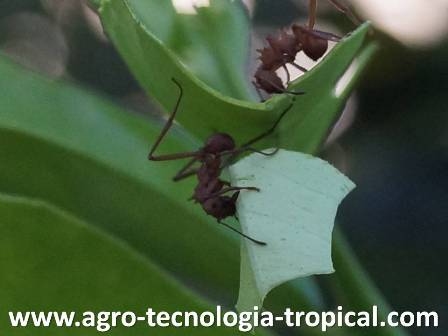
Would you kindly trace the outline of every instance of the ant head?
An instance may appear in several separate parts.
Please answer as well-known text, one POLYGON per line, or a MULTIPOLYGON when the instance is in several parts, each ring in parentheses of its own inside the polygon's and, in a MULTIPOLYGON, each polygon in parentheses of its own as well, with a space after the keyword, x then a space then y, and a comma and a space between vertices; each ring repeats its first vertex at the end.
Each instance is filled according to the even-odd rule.
POLYGON ((214 217, 219 220, 236 215, 236 208, 235 201, 232 197, 224 196, 212 198, 204 202, 202 206, 206 213, 214 217))
POLYGON ((234 140, 230 135, 223 133, 216 133, 212 135, 206 140, 204 148, 203 147, 204 152, 211 154, 216 154, 221 153, 225 151, 229 151, 235 149, 236 145, 234 140))

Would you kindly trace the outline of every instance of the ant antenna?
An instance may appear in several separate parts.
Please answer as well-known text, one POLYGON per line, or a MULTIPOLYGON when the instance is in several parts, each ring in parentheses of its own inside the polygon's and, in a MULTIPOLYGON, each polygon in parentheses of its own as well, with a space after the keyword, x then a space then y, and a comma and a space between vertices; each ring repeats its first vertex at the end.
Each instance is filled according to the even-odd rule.
POLYGON ((257 150, 250 146, 273 133, 278 125, 284 117, 291 109, 294 106, 295 98, 294 96, 291 101, 293 101, 281 114, 277 119, 273 125, 266 131, 247 142, 242 145, 238 149, 234 151, 229 153, 230 155, 227 162, 231 162, 234 159, 240 154, 247 151, 255 152, 267 156, 271 156, 278 152, 278 148, 271 153, 267 153, 257 150))
MULTIPOLYGON (((290 111, 294 104, 292 102, 281 114, 272 126, 266 131, 249 141, 241 146, 241 148, 246 148, 271 134, 276 128, 286 114, 290 111)), ((294 97, 292 101, 295 101, 294 97)))
POLYGON ((261 246, 266 246, 267 244, 267 243, 260 241, 250 237, 251 236, 246 235, 238 230, 227 224, 223 222, 219 221, 218 222, 218 223, 226 227, 240 235, 245 238, 261 246))

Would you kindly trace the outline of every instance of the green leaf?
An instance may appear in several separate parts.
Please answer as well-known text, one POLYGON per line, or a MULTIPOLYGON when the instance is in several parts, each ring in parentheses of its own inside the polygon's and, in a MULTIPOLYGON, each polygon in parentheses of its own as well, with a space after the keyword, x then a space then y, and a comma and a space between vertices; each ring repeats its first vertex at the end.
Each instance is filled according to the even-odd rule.
MULTIPOLYGON (((132 72, 148 94, 156 99, 166 110, 171 111, 177 94, 177 89, 170 79, 175 78, 183 85, 185 93, 177 119, 189 131, 202 139, 217 130, 231 134, 240 142, 244 141, 256 135, 262 130, 269 128, 280 113, 290 102, 290 97, 286 95, 277 96, 262 104, 233 99, 219 87, 213 88, 195 74, 189 66, 181 62, 181 58, 169 44, 164 44, 168 34, 145 18, 151 5, 151 15, 170 21, 181 20, 179 15, 173 14, 167 5, 162 6, 160 1, 144 1, 147 7, 138 6, 143 0, 117 0, 103 2, 100 12, 105 30, 132 72)), ((304 89, 308 94, 297 98, 288 120, 283 127, 279 145, 288 149, 307 151, 318 142, 320 144, 324 135, 337 119, 349 95, 376 49, 376 43, 366 41, 370 25, 365 24, 347 38, 343 39, 319 65, 291 85, 292 89, 304 89), (346 75, 347 82, 346 89, 337 97, 334 92, 336 84, 356 58, 352 76, 346 75)), ((202 40, 199 44, 208 45, 207 40, 202 40)), ((190 18, 191 21, 199 20, 198 16, 190 18)), ((274 146, 272 138, 268 145, 274 146)), ((212 6, 219 2, 213 1, 212 6)))
MULTIPOLYGON (((103 2, 100 11, 103 16, 112 15, 115 24, 121 25, 127 20, 131 20, 134 26, 124 32, 117 31, 118 37, 128 40, 123 42, 132 49, 132 44, 140 42, 132 39, 137 32, 130 33, 138 26, 151 38, 164 49, 159 51, 169 53, 175 53, 179 63, 184 65, 207 85, 235 98, 246 99, 250 97, 251 93, 245 80, 245 69, 249 39, 249 27, 246 10, 240 0, 234 1, 211 0, 209 6, 197 8, 195 15, 183 14, 178 14, 171 1, 141 0, 103 2)), ((147 69, 151 71, 150 67, 164 65, 162 60, 156 64, 151 61, 158 58, 159 50, 147 50, 152 54, 144 62, 147 69)), ((139 63, 143 54, 134 52, 131 58, 139 63)), ((108 32, 110 36, 114 33, 108 32)))
MULTIPOLYGON (((245 68, 248 51, 247 47, 249 43, 249 27, 247 15, 240 0, 234 1, 211 0, 209 6, 197 8, 197 15, 176 15, 174 19, 175 29, 165 45, 173 50, 180 59, 194 74, 208 85, 234 98, 246 99, 250 98, 252 92, 249 88, 245 79, 245 68)), ((149 11, 135 9, 136 16, 149 11)), ((142 22, 149 24, 152 20, 142 16, 142 22)), ((144 7, 148 7, 148 1, 144 1, 144 7)), ((168 21, 164 21, 165 26, 168 21)))
POLYGON ((260 192, 241 191, 237 206, 243 232, 249 236, 267 243, 267 246, 260 246, 248 240, 242 241, 242 256, 240 294, 237 306, 239 311, 250 311, 255 306, 261 307, 266 296, 272 289, 287 281, 316 274, 326 274, 334 272, 331 257, 331 240, 334 221, 339 203, 354 188, 354 184, 336 169, 325 161, 302 153, 281 150, 272 156, 267 157, 257 153, 249 156, 229 168, 233 185, 244 187, 259 187, 260 192))
MULTIPOLYGON (((158 312, 192 311, 199 312, 216 309, 175 281, 156 265, 141 257, 126 245, 59 210, 42 202, 28 199, 0 195, 0 268, 2 272, 0 278, 0 296, 2 300, 0 311, 0 322, 3 332, 9 335, 97 335, 98 331, 93 328, 88 329, 82 328, 9 328, 8 312, 29 311, 60 312, 64 311, 81 313, 85 311, 99 312, 104 311, 134 312, 143 317, 149 307, 158 312)), ((110 331, 110 335, 135 335, 148 333, 150 329, 146 323, 141 322, 132 328, 119 327, 110 331)), ((234 329, 214 328, 210 330, 203 328, 189 329, 189 335, 233 335, 240 333, 234 329)), ((157 328, 157 335, 185 335, 185 329, 172 328, 157 328)))
MULTIPOLYGON (((194 187, 194 180, 174 184, 171 179, 182 162, 151 163, 146 160, 149 145, 159 132, 163 124, 151 122, 121 109, 105 100, 65 83, 55 82, 24 70, 0 57, 0 104, 4 107, 0 115, 0 191, 42 199, 68 211, 124 241, 140 253, 191 286, 221 303, 234 304, 239 278, 239 261, 237 237, 217 225, 215 221, 205 215, 200 207, 187 201, 194 187)), ((280 289, 279 299, 272 300, 270 307, 280 310, 292 299, 293 304, 311 308, 322 303, 318 290, 306 281, 280 289)), ((196 142, 177 129, 173 129, 161 148, 162 152, 176 152, 197 148, 196 142)))

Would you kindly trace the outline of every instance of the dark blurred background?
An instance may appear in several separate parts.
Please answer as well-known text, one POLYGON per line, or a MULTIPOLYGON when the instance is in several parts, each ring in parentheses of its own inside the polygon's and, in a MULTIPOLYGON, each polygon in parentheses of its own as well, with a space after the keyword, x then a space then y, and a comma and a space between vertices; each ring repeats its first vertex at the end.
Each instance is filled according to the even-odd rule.
MULTIPOLYGON (((416 335, 446 335, 448 311, 448 272, 446 268, 448 255, 448 102, 448 42, 448 1, 398 0, 391 2, 380 0, 353 0, 352 4, 362 18, 372 20, 378 29, 375 37, 381 41, 382 47, 359 88, 347 106, 343 120, 332 135, 323 152, 324 156, 335 164, 353 179, 358 187, 346 200, 339 212, 338 219, 363 265, 394 308, 400 311, 435 310, 439 312, 441 325, 438 329, 415 329, 412 333, 416 335)), ((81 0, 0 0, 0 49, 19 62, 53 78, 70 80, 103 94, 139 113, 154 114, 157 109, 143 93, 103 33, 97 15, 81 0)), ((247 72, 249 77, 256 65, 255 49, 263 44, 263 36, 297 20, 304 22, 306 14, 306 1, 248 0, 246 4, 253 23, 252 48, 247 72)), ((354 28, 350 21, 321 1, 319 26, 342 34, 354 28)))

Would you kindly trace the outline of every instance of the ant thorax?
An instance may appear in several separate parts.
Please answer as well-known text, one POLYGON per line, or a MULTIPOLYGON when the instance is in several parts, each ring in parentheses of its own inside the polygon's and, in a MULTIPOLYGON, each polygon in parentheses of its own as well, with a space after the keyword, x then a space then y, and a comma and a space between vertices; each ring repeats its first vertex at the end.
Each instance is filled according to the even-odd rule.
POLYGON ((197 173, 198 180, 203 182, 207 182, 211 180, 216 179, 220 176, 221 170, 221 157, 213 154, 206 154, 203 159, 203 163, 199 169, 197 173))

